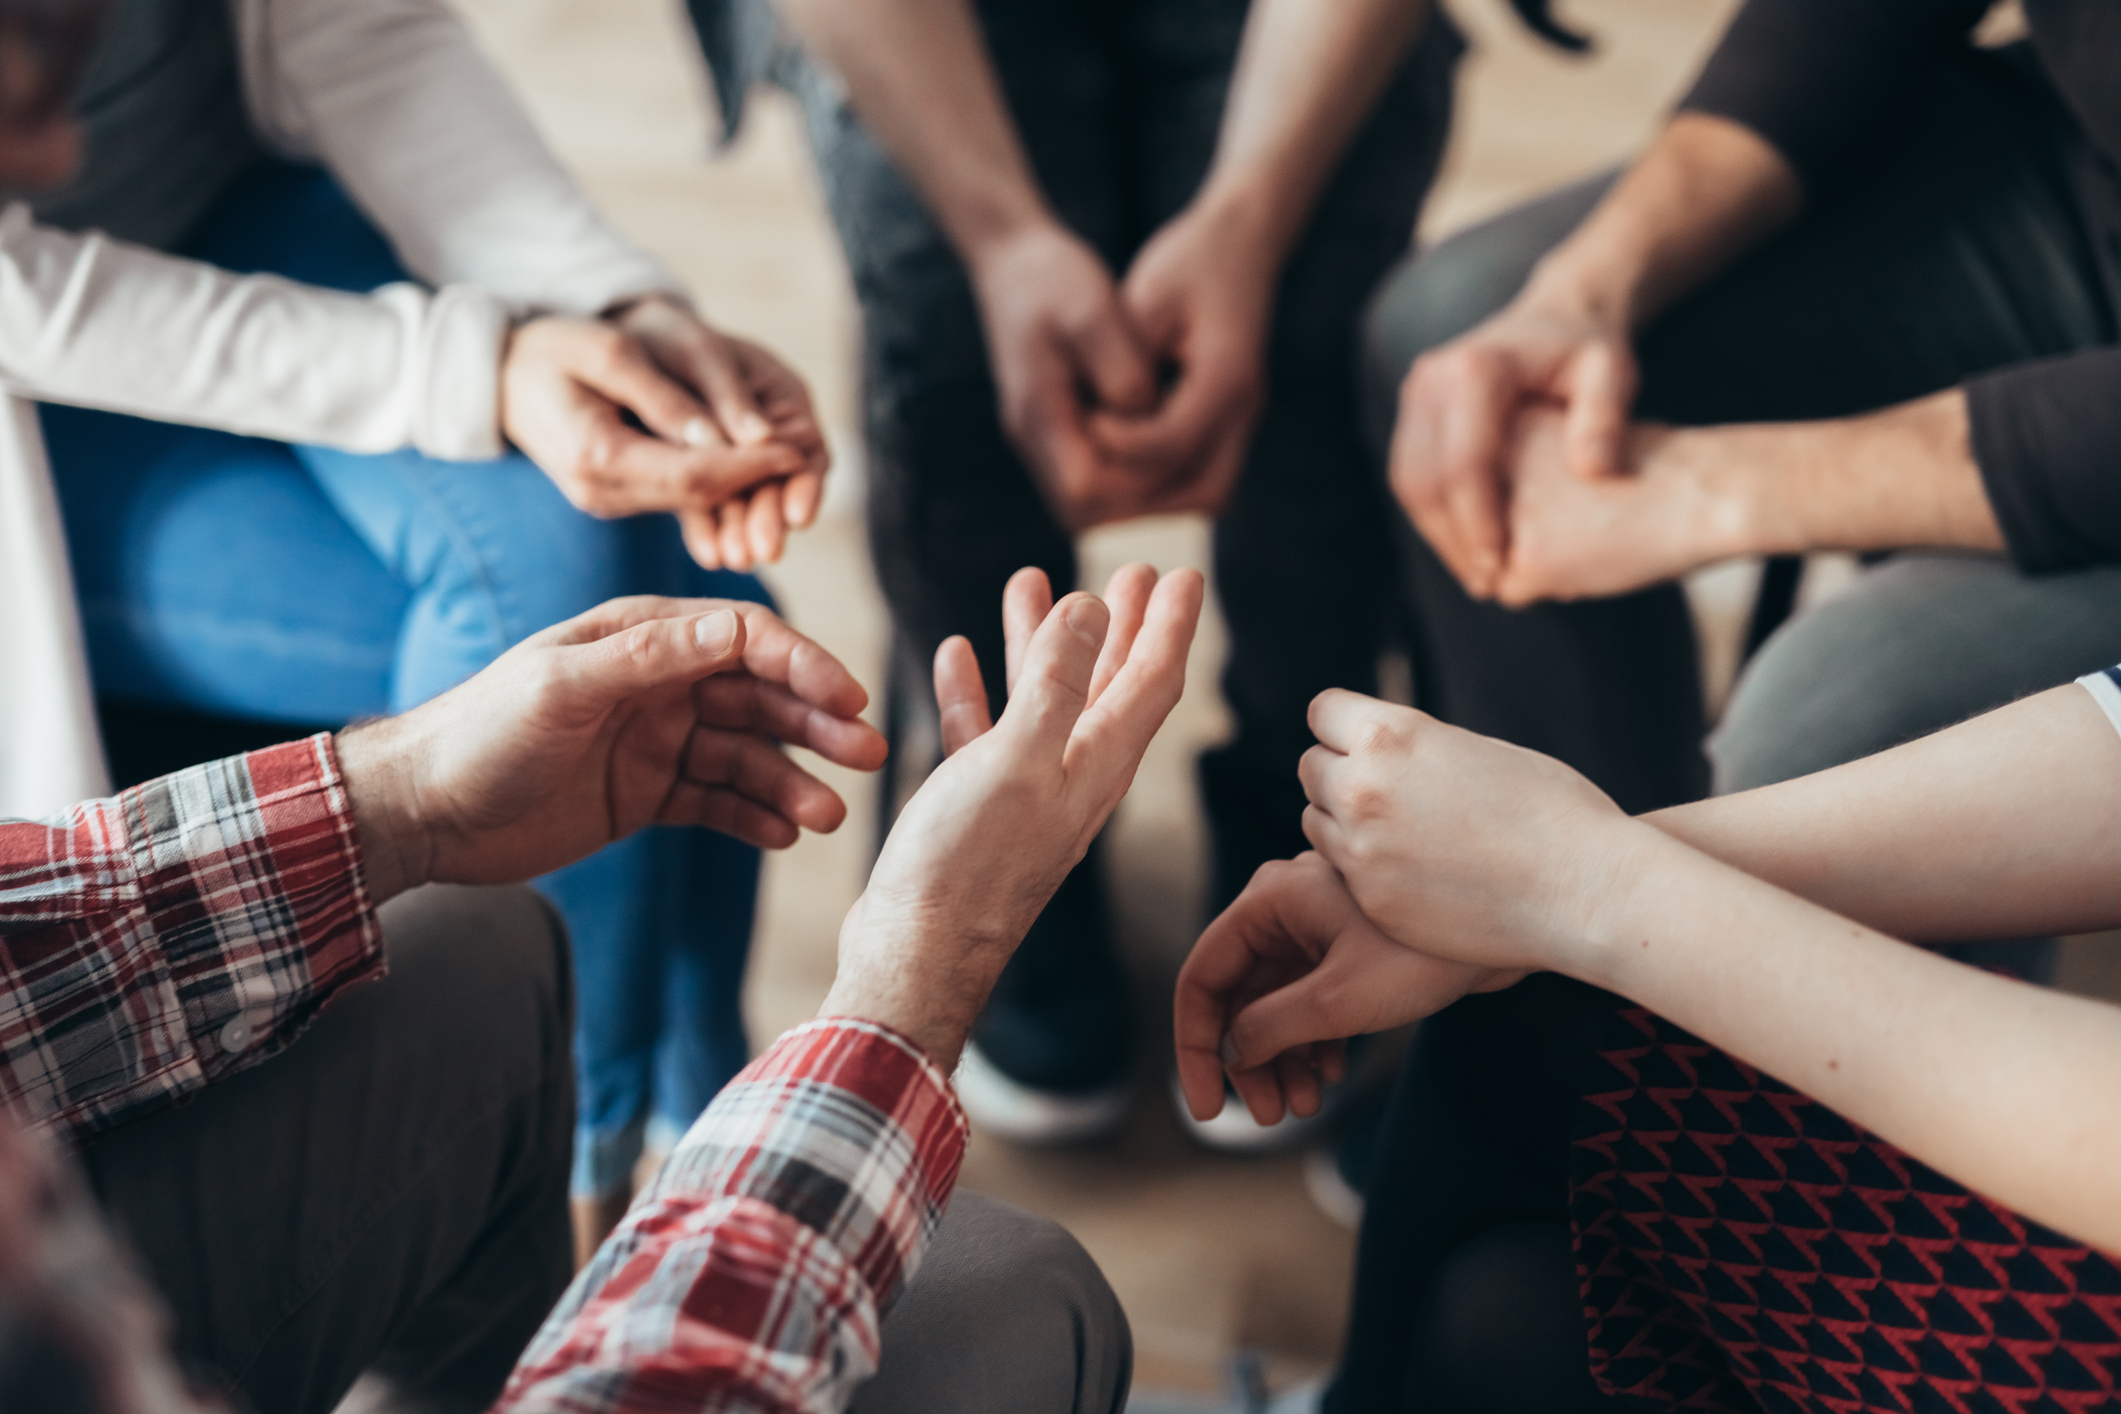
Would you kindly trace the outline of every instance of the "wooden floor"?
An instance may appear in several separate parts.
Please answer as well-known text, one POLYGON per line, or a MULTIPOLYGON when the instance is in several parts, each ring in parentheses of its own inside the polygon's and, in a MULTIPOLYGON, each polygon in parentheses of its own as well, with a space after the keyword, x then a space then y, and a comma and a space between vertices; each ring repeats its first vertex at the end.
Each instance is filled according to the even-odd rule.
MULTIPOLYGON (((861 472, 853 425, 854 317, 850 293, 791 114, 775 95, 761 95, 742 141, 716 156, 701 67, 674 0, 465 0, 472 18, 562 154, 619 224, 678 268, 715 321, 772 345, 800 367, 816 391, 839 457, 824 518, 767 577, 791 616, 874 685, 887 634, 860 533, 861 472)), ((1177 1135, 1161 1085, 1151 1085, 1126 1136, 1100 1151, 1036 1155, 976 1137, 963 1183, 1058 1217, 1084 1241, 1108 1273, 1134 1322, 1140 1385, 1212 1390, 1228 1355, 1242 1345, 1267 1351, 1277 1371, 1296 1372, 1331 1359, 1344 1321, 1352 1242, 1306 1201, 1295 1158, 1235 1162, 1194 1151, 1177 1135)), ((1451 157, 1423 225, 1431 237, 1624 157, 1675 97, 1730 8, 1729 0, 1573 0, 1567 17, 1600 39, 1595 57, 1571 61, 1525 39, 1499 0, 1463 0, 1455 14, 1476 45, 1465 67, 1451 157)), ((1187 697, 1153 748, 1118 822, 1119 847, 1110 852, 1125 944, 1143 984, 1145 1018, 1161 1021, 1165 987, 1199 926, 1203 840, 1191 783, 1192 756, 1226 729, 1213 684, 1223 636, 1211 621, 1195 649, 1187 697)), ((865 782, 840 776, 855 822, 836 837, 810 839, 769 863, 748 1003, 755 1043, 811 1014, 830 981, 836 927, 867 872, 871 798, 865 782)), ((1203 526, 1169 519, 1098 533, 1085 548, 1093 574, 1131 559, 1206 567, 1203 526)), ((1743 568, 1695 586, 1716 634, 1745 592, 1743 568)))

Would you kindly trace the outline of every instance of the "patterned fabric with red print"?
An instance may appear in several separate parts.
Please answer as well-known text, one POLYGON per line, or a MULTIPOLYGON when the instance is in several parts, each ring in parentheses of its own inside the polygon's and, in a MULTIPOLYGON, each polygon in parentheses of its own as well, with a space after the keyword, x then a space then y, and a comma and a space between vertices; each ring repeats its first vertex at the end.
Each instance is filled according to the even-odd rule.
POLYGON ((1595 1378, 1604 1392, 1645 1406, 1770 1414, 1870 1410, 1935 1414, 2121 1414, 2121 1269, 2113 1260, 1984 1199, 1765 1075, 1643 1011, 1620 1015, 1632 1043, 1603 1052, 1578 1114, 1572 1164, 1571 1212, 1595 1378))

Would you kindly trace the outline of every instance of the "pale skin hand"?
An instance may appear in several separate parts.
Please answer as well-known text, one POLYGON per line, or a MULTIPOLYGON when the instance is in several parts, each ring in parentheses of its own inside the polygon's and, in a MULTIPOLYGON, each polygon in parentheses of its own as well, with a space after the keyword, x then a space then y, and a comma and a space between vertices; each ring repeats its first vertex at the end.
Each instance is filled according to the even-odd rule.
POLYGON ((1085 243, 1056 223, 1042 222, 980 245, 968 258, 990 350, 1004 428, 1031 468, 1058 520, 1077 531, 1124 516, 1141 493, 1137 479, 1092 439, 1089 420, 1095 407, 1145 411, 1156 396, 1152 367, 1120 305, 1109 269, 1085 243))
POLYGON ((1544 259, 1518 298, 1489 321, 1418 359, 1402 384, 1390 458, 1392 489, 1417 528, 1471 595, 1494 597, 1510 551, 1502 485, 1513 420, 1530 404, 1555 403, 1567 408, 1566 456, 1573 473, 1588 478, 1617 474, 1638 378, 1631 337, 1645 320, 1799 214, 1804 199, 1793 168, 1764 141, 1740 125, 1697 113, 1677 116, 1574 234, 1544 259))
POLYGON ((549 317, 530 320, 510 333, 501 373, 501 426, 511 442, 538 464, 576 507, 604 519, 663 511, 678 516, 690 550, 704 565, 743 567, 778 555, 787 526, 814 517, 827 456, 801 381, 762 349, 717 333, 675 301, 650 296, 607 321, 549 317))
POLYGON ((1320 1085, 1343 1078, 1345 1038, 1392 1029, 1432 1014, 1469 993, 1512 986, 1523 974, 1446 961, 1401 945, 1380 931, 1359 909, 1337 872, 1313 851, 1289 861, 1270 861, 1200 937, 1179 975, 1173 1006, 1178 1071, 1189 1110, 1197 1120, 1211 1120, 1224 1106, 1223 1076, 1227 1073, 1254 1119, 1271 1126, 1288 1113, 1309 1117, 1320 1106, 1320 1085))
POLYGON ((882 735, 859 719, 867 694, 837 660, 758 604, 644 597, 615 600, 527 639, 466 682, 404 715, 349 728, 337 738, 373 902, 426 882, 495 883, 519 881, 562 867, 651 823, 714 828, 766 849, 786 847, 805 829, 829 833, 846 818, 840 797, 784 755, 783 744, 803 746, 842 766, 874 771, 887 754, 882 735))
POLYGON ((712 418, 702 427, 687 427, 687 441, 710 447, 752 448, 776 444, 800 455, 803 468, 782 479, 768 481, 709 510, 688 509, 678 512, 689 547, 702 566, 744 570, 780 559, 788 530, 808 527, 816 519, 830 457, 804 382, 766 348, 712 329, 687 307, 663 296, 640 299, 611 316, 612 322, 639 341, 657 365, 701 398, 712 418))
POLYGON ((1183 690, 1185 662, 1205 591, 1198 573, 1129 566, 1109 582, 1109 608, 1089 594, 1075 593, 1053 606, 1043 572, 1026 569, 1011 579, 1003 601, 1012 694, 1000 721, 992 724, 978 665, 965 638, 948 639, 937 654, 935 678, 948 757, 916 793, 887 839, 864 894, 842 925, 837 978, 819 1014, 881 1021, 915 1042, 947 1071, 954 1068, 973 1022, 1021 937, 1125 794, 1145 749, 1183 690))
POLYGON ((1120 289, 1127 315, 1153 357, 1175 371, 1176 380, 1152 413, 1098 412, 1090 422, 1098 447, 1134 473, 1117 488, 1133 493, 1110 513, 1221 512, 1235 483, 1264 395, 1263 348, 1279 273, 1335 164, 1427 19, 1427 6, 1402 0, 1363 0, 1323 7, 1306 0, 1261 0, 1250 9, 1212 166, 1197 196, 1143 245, 1120 289))
POLYGON ((2001 550, 2004 542, 1968 444, 1965 394, 1955 388, 1863 417, 1812 422, 1677 429, 1638 423, 1628 431, 1620 474, 1589 479, 1575 474, 1567 462, 1567 419, 1554 405, 1534 405, 1517 414, 1507 458, 1509 557, 1493 596, 1506 606, 1614 595, 1670 580, 1700 566, 1744 554, 1796 553, 1819 548, 1862 550, 1911 547, 2001 550))
POLYGON ((1874 903, 1881 916, 1924 912, 1911 898, 1923 869, 1948 893, 1953 864, 1970 861, 2013 905, 1988 905, 1987 921, 2018 930, 2064 917, 2111 926, 2121 915, 2111 882, 2121 861, 2114 806, 2084 786, 2088 777, 2109 788, 2121 768, 2121 740, 2081 690, 2069 687, 1880 758, 1839 770, 1853 774, 1747 806, 1718 801, 1635 822, 1560 764, 1352 693, 1326 693, 1313 708, 1320 746, 1305 758, 1306 832, 1377 927, 1399 942, 1442 960, 1492 970, 1551 969, 1618 992, 1758 1066, 1981 1193, 2105 1250, 2121 1250, 2121 1100, 2094 1086, 2058 1083, 2057 1077, 2108 1074, 2121 1062, 2121 1009, 2004 980, 1894 940, 1689 847, 1684 833, 1861 899, 1868 866, 1882 865, 1887 895, 1874 903), (1988 843, 2001 858, 1975 861, 1989 811, 2030 829, 2030 839, 1988 843), (1858 865, 1844 872, 1794 837, 1812 829, 1856 849, 1858 865), (1952 846, 1948 825, 1923 810, 1971 828, 1975 843, 1952 846), (2061 908, 2042 894, 2060 885, 2072 901, 2061 908))

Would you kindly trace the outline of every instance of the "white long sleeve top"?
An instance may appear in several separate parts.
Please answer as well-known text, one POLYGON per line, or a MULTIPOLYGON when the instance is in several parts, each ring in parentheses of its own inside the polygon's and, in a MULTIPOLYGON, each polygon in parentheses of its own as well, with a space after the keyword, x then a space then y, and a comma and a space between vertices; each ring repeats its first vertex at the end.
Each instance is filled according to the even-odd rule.
POLYGON ((499 454, 498 377, 502 344, 512 317, 533 312, 595 313, 633 295, 682 290, 666 267, 612 230, 561 166, 445 0, 231 0, 248 114, 269 149, 328 167, 420 281, 353 296, 263 275, 242 276, 106 238, 40 226, 20 204, 0 213, 0 385, 14 402, 0 414, 0 815, 38 815, 108 791, 55 496, 28 399, 62 402, 288 440, 373 452, 408 446, 444 459, 475 459, 499 454))

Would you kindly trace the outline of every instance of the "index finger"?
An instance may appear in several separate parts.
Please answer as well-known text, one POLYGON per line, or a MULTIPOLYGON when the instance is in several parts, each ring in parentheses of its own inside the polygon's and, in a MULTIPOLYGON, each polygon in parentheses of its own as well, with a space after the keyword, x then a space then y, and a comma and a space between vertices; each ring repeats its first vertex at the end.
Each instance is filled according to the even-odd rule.
POLYGON ((1204 582, 1198 571, 1182 568, 1165 575, 1152 592, 1142 626, 1127 659, 1097 701, 1086 712, 1068 750, 1071 777, 1078 773, 1114 800, 1126 790, 1144 751, 1183 692, 1187 657, 1204 599, 1204 582))
POLYGON ((868 694, 852 673, 827 650, 793 628, 764 605, 741 604, 749 633, 744 656, 746 669, 763 680, 786 684, 798 697, 839 717, 857 717, 868 705, 868 694))

